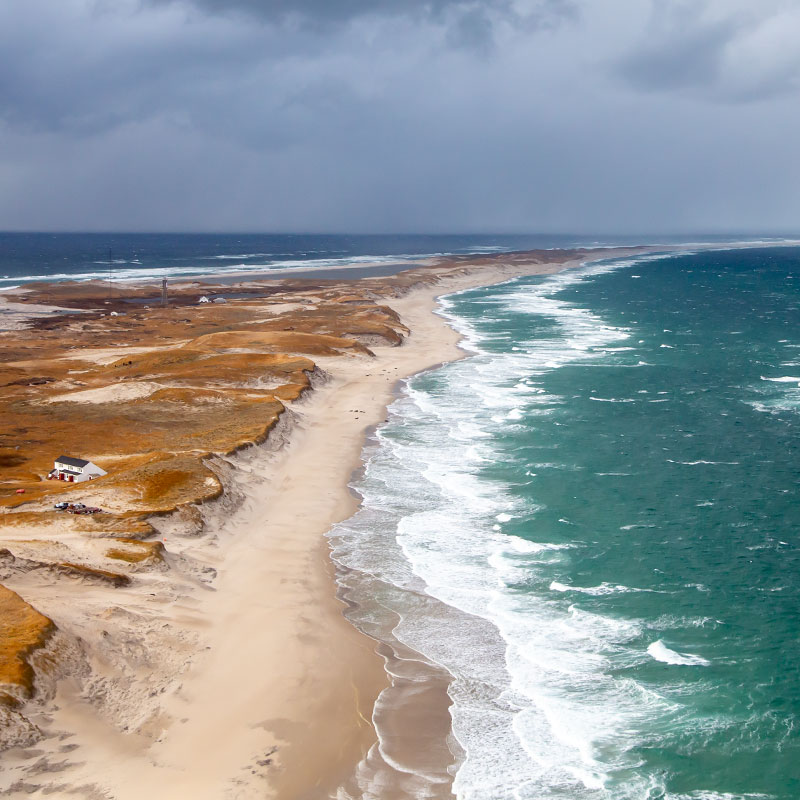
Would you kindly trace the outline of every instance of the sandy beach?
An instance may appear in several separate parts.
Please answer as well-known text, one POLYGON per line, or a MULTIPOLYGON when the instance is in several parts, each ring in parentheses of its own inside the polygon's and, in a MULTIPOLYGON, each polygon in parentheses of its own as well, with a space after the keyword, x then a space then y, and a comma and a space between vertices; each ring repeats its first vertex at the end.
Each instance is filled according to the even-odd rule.
POLYGON ((41 580, 31 572, 8 573, 3 582, 81 643, 83 653, 62 671, 52 671, 53 682, 29 717, 46 735, 33 745, 8 749, 2 756, 4 797, 40 796, 77 791, 87 798, 205 798, 448 797, 458 749, 449 739, 447 675, 358 632, 345 618, 346 598, 339 597, 324 533, 354 512, 359 502, 348 487, 370 428, 382 422, 400 379, 463 356, 458 335, 435 311, 438 296, 523 275, 552 272, 581 264, 584 254, 542 263, 535 259, 443 269, 434 282, 412 283, 386 302, 410 332, 398 347, 384 341, 370 344, 371 356, 359 352, 317 357, 313 389, 291 403, 264 443, 209 462, 225 491, 201 505, 203 536, 186 527, 185 514, 175 513, 150 519, 165 550, 166 569, 131 585, 124 600, 109 601, 108 590, 41 580), (381 691, 396 715, 384 723, 392 733, 390 762, 376 740, 372 710, 381 691), (123 686, 90 677, 113 669, 121 645, 135 665, 134 676, 123 686), (389 680, 384 665, 400 658, 408 669, 389 680), (396 768, 403 760, 419 766, 425 780, 396 768), (71 606, 77 592, 86 592, 80 614, 71 606))

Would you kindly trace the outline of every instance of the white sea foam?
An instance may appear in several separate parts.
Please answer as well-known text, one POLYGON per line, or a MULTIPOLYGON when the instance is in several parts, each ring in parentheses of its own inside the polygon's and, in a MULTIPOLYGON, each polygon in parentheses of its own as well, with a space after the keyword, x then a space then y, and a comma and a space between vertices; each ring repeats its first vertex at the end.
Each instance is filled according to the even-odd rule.
POLYGON ((551 590, 559 592, 575 592, 592 596, 600 596, 614 594, 636 592, 651 591, 619 585, 611 584, 604 582, 598 586, 592 587, 580 587, 561 583, 557 581, 553 581, 550 585, 551 590))
POLYGON ((662 640, 657 640, 648 646, 647 651, 650 656, 654 659, 661 662, 672 665, 703 666, 710 666, 711 662, 699 656, 690 654, 682 654, 667 647, 662 640))
POLYGON ((593 401, 599 402, 616 403, 633 403, 637 400, 630 398, 617 399, 615 398, 602 398, 591 396, 588 398, 593 401))
POLYGON ((535 554, 550 551, 555 551, 571 549, 575 546, 571 544, 540 543, 527 540, 517 536, 509 535, 504 543, 507 549, 520 553, 535 554))
POLYGON ((767 401, 753 401, 748 404, 759 412, 776 415, 785 412, 800 412, 800 396, 796 397, 792 397, 778 398, 767 401))
POLYGON ((666 462, 674 464, 694 466, 701 465, 737 465, 741 462, 715 461, 704 460, 688 461, 677 461, 670 459, 666 459, 666 462))
POLYGON ((680 617, 665 615, 657 619, 648 623, 648 629, 653 630, 660 630, 679 631, 687 627, 703 628, 708 627, 715 628, 726 623, 710 617, 680 617))
MULTIPOLYGON (((800 412, 800 377, 792 375, 770 377, 761 375, 760 379, 762 383, 749 387, 752 393, 760 398, 747 401, 750 406, 759 412, 776 415, 786 412, 796 413, 800 412)), ((788 362, 780 366, 787 367, 799 366, 795 363, 788 362)), ((787 343, 786 347, 795 347, 787 343)))
POLYGON ((771 796, 758 793, 750 793, 738 794, 724 792, 706 791, 701 790, 693 792, 676 794, 672 793, 663 794, 664 800, 770 800, 771 796))
POLYGON ((287 253, 265 253, 260 253, 228 254, 223 254, 212 256, 204 257, 204 260, 247 260, 255 258, 270 258, 291 255, 287 253))

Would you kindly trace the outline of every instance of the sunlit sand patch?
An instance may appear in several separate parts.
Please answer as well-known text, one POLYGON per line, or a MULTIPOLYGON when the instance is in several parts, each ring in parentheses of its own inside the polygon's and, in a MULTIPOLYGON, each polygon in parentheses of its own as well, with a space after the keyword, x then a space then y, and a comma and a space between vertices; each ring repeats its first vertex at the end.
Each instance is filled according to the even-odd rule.
POLYGON ((110 348, 81 348, 78 352, 73 351, 61 356, 65 360, 76 360, 94 363, 103 366, 114 362, 125 356, 130 356, 176 348, 184 346, 187 341, 179 341, 151 347, 134 347, 122 346, 110 348))
POLYGON ((220 352, 224 351, 243 352, 253 351, 270 353, 279 352, 301 353, 315 355, 334 355, 348 351, 369 354, 368 349, 352 339, 323 334, 315 334, 302 332, 274 331, 230 331, 209 334, 194 340, 191 344, 192 349, 220 352))
POLYGON ((159 383, 143 381, 139 382, 119 383, 93 389, 82 390, 63 394, 48 398, 45 402, 50 403, 61 403, 65 402, 98 404, 105 403, 126 402, 146 397, 163 388, 159 383))

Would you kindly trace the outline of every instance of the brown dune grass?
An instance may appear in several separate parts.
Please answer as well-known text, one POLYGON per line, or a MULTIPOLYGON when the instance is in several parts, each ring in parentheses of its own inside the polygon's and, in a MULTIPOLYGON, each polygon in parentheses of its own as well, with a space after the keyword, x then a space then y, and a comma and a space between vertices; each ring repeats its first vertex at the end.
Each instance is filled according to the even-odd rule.
MULTIPOLYGON (((165 564, 163 543, 147 540, 157 532, 147 519, 220 497, 224 486, 206 463, 211 455, 225 455, 265 440, 287 407, 310 389, 315 363, 309 356, 371 356, 359 336, 398 345, 406 331, 394 311, 363 296, 337 303, 341 291, 326 286, 323 300, 272 303, 277 289, 264 290, 259 297, 208 307, 185 306, 145 309, 141 305, 126 307, 123 297, 109 299, 106 285, 67 285, 34 287, 17 298, 22 302, 59 298, 83 312, 36 320, 31 330, 12 332, 0 337, 0 512, 5 530, 36 538, 40 530, 56 537, 41 541, 42 548, 62 547, 62 556, 36 563, 54 575, 101 582, 120 591, 131 582, 128 572, 148 564, 165 564), (91 459, 109 473, 100 479, 78 484, 44 479, 61 453, 91 459), (52 510, 59 500, 99 505, 106 513, 90 516, 74 516, 52 510), (61 537, 113 538, 115 544, 100 554, 78 545, 58 545, 61 537), (119 563, 121 573, 104 569, 103 557, 119 563), (125 309, 125 316, 110 317, 110 308, 125 309), (82 563, 95 556, 100 563, 82 563)), ((4 702, 32 694, 34 675, 27 657, 55 631, 55 625, 13 592, 0 585, 0 681, 18 689, 0 695, 4 702)), ((23 575, 32 562, 11 559, 6 567, 23 575)), ((146 297, 148 291, 130 287, 129 297, 146 297)))
POLYGON ((0 703, 13 706, 18 704, 17 695, 27 698, 33 696, 35 675, 29 659, 32 653, 45 645, 56 629, 52 620, 37 611, 14 592, 0 585, 0 703), (3 691, 3 686, 9 687, 10 691, 3 691))
POLYGON ((57 570, 62 574, 74 577, 96 580, 109 584, 115 587, 121 587, 129 585, 131 581, 129 576, 88 566, 83 564, 76 564, 68 562, 62 562, 55 566, 57 570))
POLYGON ((127 545, 129 547, 123 548, 117 547, 106 550, 105 557, 134 564, 148 561, 163 562, 165 549, 163 545, 160 541, 141 541, 129 538, 121 538, 114 541, 127 545))

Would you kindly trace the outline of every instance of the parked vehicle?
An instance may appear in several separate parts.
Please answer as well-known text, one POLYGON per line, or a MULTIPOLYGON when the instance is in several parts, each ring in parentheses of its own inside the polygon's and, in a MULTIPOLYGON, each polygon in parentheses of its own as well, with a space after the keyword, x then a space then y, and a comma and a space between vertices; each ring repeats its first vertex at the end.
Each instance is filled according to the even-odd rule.
POLYGON ((55 510, 65 511, 72 514, 90 514, 103 513, 103 509, 96 507, 91 507, 81 503, 75 503, 75 504, 64 501, 54 505, 55 510))

